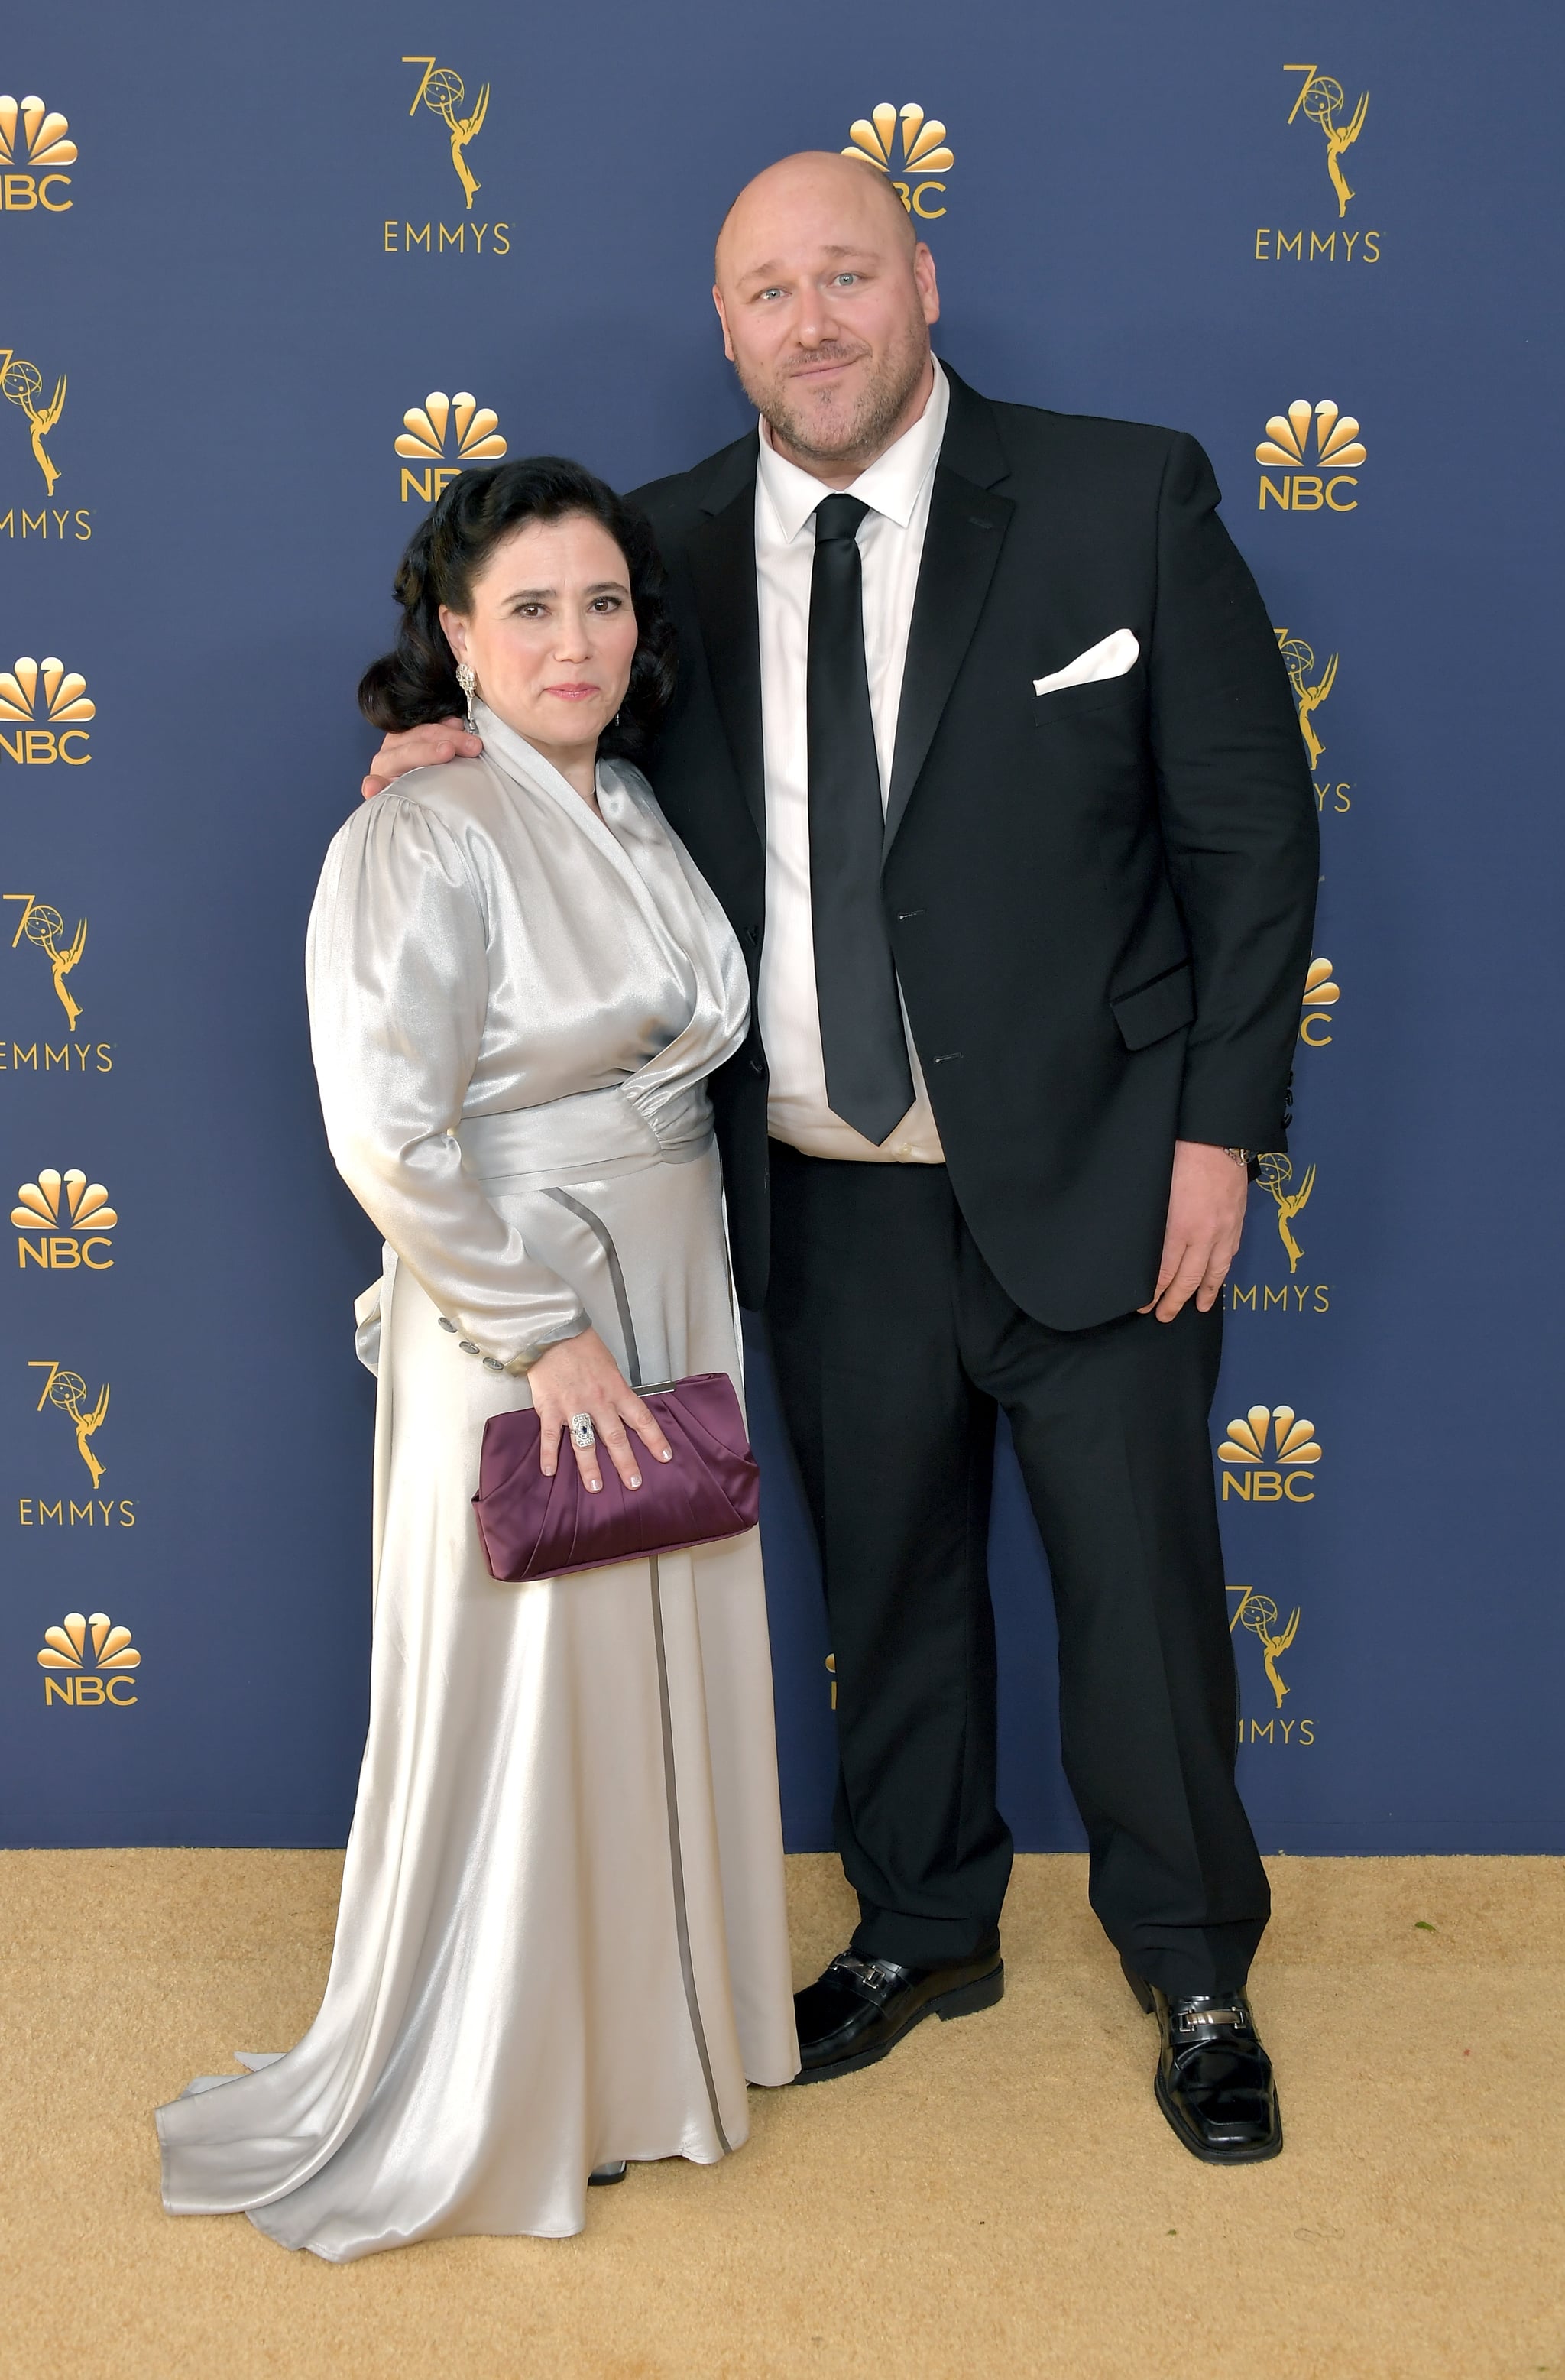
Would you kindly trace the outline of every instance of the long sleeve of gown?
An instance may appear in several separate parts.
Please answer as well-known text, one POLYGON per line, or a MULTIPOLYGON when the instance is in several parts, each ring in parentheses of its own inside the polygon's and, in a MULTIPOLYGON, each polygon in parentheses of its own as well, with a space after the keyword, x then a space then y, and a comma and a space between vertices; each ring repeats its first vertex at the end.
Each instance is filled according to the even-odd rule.
POLYGON ((458 838, 416 802, 390 790, 367 802, 338 833, 328 852, 311 914, 307 944, 307 978, 313 1053, 329 1144, 340 1172, 366 1211, 442 1313, 482 1354, 510 1366, 587 1327, 576 1293, 554 1271, 528 1257, 523 1240, 463 1172, 455 1129, 481 1048, 490 988, 483 896, 458 838))

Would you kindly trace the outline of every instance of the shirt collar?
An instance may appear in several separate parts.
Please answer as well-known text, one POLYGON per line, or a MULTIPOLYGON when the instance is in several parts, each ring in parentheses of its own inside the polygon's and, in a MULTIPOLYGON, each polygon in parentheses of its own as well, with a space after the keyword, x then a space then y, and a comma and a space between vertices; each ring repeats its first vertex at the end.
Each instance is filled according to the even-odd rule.
MULTIPOLYGON (((923 487, 937 460, 949 411, 949 382, 934 358, 934 385, 922 416, 843 492, 906 528, 923 487)), ((780 455, 771 444, 769 427, 763 419, 760 424, 758 467, 759 480, 785 540, 792 543, 829 492, 819 480, 780 455)))

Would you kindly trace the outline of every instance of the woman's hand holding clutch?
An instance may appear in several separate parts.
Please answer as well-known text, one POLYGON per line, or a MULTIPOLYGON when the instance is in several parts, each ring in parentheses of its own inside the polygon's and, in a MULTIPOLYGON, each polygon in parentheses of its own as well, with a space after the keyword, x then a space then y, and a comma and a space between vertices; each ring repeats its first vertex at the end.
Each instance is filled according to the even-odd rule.
POLYGON ((639 1461, 628 1434, 633 1429, 648 1451, 659 1462, 672 1461, 672 1449, 651 1412, 627 1382, 597 1331, 589 1329, 548 1348, 529 1367, 528 1382, 540 1424, 540 1468, 546 1476, 557 1471, 561 1433, 568 1432, 583 1483, 590 1492, 601 1489, 600 1447, 605 1451, 627 1488, 640 1487, 639 1461))

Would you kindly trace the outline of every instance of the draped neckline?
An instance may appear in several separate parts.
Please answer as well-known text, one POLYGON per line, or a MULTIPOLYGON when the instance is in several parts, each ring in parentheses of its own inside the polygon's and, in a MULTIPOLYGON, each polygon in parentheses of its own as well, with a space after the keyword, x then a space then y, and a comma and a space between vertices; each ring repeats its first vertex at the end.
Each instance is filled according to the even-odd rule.
MULTIPOLYGON (((649 813, 634 791, 637 771, 612 761, 597 762, 594 784, 604 816, 597 816, 563 773, 486 705, 477 701, 474 715, 489 758, 501 773, 532 793, 547 796, 576 820, 578 829, 613 867, 655 936, 689 1006, 685 1026, 618 1087, 647 1114, 648 1123, 676 1091, 685 1062, 723 1016, 731 987, 716 935, 724 929, 708 916, 655 807, 649 813)), ((744 964, 734 953, 742 980, 744 964)))
POLYGON ((615 827, 631 821, 635 808, 609 761, 598 760, 595 765, 595 792, 600 809, 597 813, 567 778, 535 747, 480 700, 474 704, 475 720, 487 754, 505 774, 553 798, 596 841, 605 843, 622 864, 627 856, 615 827), (615 814, 612 825, 605 800, 615 814))
POLYGON ((480 701, 475 704, 475 716, 487 756, 503 774, 528 790, 551 798, 611 863, 632 893, 641 913, 661 940, 691 994, 696 993, 691 956, 660 897, 658 875, 668 879, 670 868, 679 880, 675 896, 684 909, 691 898, 671 847, 647 818, 613 761, 597 761, 594 786, 602 816, 598 815, 566 778, 539 750, 480 701), (637 845, 653 864, 654 874, 637 863, 637 845))

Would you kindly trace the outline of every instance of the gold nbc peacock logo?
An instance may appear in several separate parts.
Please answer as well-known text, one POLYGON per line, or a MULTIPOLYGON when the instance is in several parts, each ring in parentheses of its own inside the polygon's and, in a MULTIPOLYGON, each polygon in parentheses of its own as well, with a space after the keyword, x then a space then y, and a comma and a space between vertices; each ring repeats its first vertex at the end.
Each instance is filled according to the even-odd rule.
POLYGON ((36 93, 18 101, 13 95, 0 93, 0 210, 12 214, 38 211, 56 213, 69 210, 74 202, 68 195, 72 177, 59 169, 78 162, 78 150, 64 115, 48 109, 36 93))
POLYGON ((35 1658, 45 1673, 45 1706, 56 1702, 74 1707, 100 1706, 106 1703, 124 1708, 139 1699, 134 1693, 115 1691, 129 1685, 129 1673, 140 1667, 141 1654, 132 1644, 132 1632, 127 1625, 112 1623, 108 1614, 100 1610, 88 1615, 67 1611, 61 1624, 45 1628, 43 1646, 35 1658))
POLYGON ((1315 403, 1299 397, 1266 422, 1266 433, 1255 450, 1256 460, 1264 467, 1260 484, 1259 509, 1266 510, 1268 501, 1292 513, 1328 510, 1341 514, 1357 508, 1357 496, 1343 497, 1341 490, 1357 487, 1356 468, 1368 459, 1357 418, 1342 413, 1334 399, 1325 398, 1315 403), (1273 468, 1285 474, 1280 482, 1266 475, 1273 468))
POLYGON ((80 1003, 75 999, 66 980, 79 964, 86 949, 87 920, 79 919, 70 941, 66 943, 63 914, 47 904, 39 904, 30 892, 0 894, 0 900, 22 904, 22 915, 10 946, 15 951, 24 939, 42 951, 50 962, 55 992, 65 1009, 69 1031, 73 1031, 83 1011, 80 1003))
POLYGON ((0 672, 0 754, 19 764, 48 765, 58 759, 79 767, 91 759, 87 723, 95 718, 95 703, 87 696, 85 677, 79 672, 67 670, 58 656, 46 656, 41 662, 27 655, 18 657, 11 670, 0 672))
POLYGON ((51 496, 61 473, 43 443, 58 422, 66 405, 67 379, 61 374, 47 403, 41 404, 44 376, 36 365, 17 356, 13 348, 0 346, 0 395, 21 410, 29 422, 33 456, 44 478, 46 496, 51 496))
POLYGON ((925 201, 931 196, 944 196, 945 181, 932 177, 950 173, 955 163, 944 122, 928 116, 920 104, 907 102, 900 108, 890 103, 880 103, 867 118, 858 119, 850 127, 850 141, 841 154, 864 160, 890 177, 909 212, 924 221, 937 220, 946 212, 944 205, 929 206, 925 201), (900 167, 896 154, 900 131, 900 167))
POLYGON ((394 443, 397 456, 424 461, 423 478, 404 464, 401 474, 401 500, 406 503, 411 493, 430 503, 469 464, 503 458, 507 450, 506 440, 499 431, 498 415, 491 408, 479 407, 470 392, 459 392, 453 398, 436 390, 403 416, 403 429, 394 443))
POLYGON ((1341 414, 1334 399, 1322 399, 1314 406, 1303 398, 1292 401, 1285 415, 1275 415, 1268 419, 1265 437, 1256 449, 1256 461, 1292 469, 1309 459, 1310 431, 1315 429, 1316 457, 1322 464, 1334 461, 1343 468, 1366 461, 1366 451, 1359 437, 1360 424, 1354 417, 1341 414))
POLYGON ((1328 958, 1313 957, 1309 964, 1303 995, 1299 1038, 1312 1048, 1328 1047, 1335 1036, 1322 1028, 1328 1023, 1324 1012, 1336 1005, 1341 996, 1341 986, 1335 981, 1332 963, 1328 958))
POLYGON ((1292 1407, 1281 1403, 1273 1409, 1256 1403, 1242 1417, 1231 1420, 1218 1450, 1219 1462, 1235 1467, 1223 1473, 1222 1498, 1258 1503, 1314 1501, 1314 1488, 1307 1467, 1319 1463, 1323 1452, 1313 1422, 1299 1416, 1292 1407))
POLYGON ((53 1270, 85 1269, 98 1272, 113 1268, 112 1244, 106 1236, 120 1221, 103 1184, 91 1182, 79 1167, 66 1170, 42 1169, 37 1181, 21 1184, 10 1220, 18 1232, 18 1258, 19 1268, 30 1263, 53 1270))

